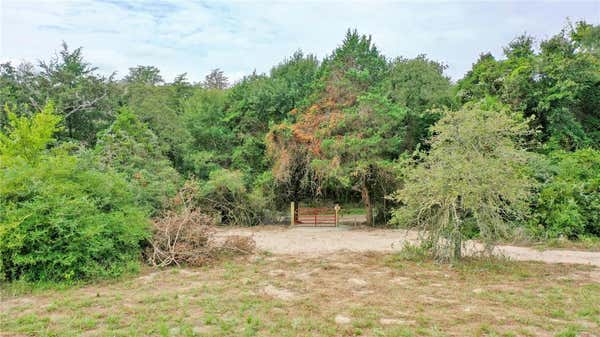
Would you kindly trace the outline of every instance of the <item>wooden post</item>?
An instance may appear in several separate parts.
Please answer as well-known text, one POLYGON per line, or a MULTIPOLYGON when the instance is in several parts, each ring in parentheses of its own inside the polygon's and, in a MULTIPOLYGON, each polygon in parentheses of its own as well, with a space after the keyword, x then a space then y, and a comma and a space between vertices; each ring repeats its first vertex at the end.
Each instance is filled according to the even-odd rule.
POLYGON ((295 224, 295 204, 292 200, 291 205, 290 222, 291 226, 294 226, 295 224))
POLYGON ((339 219, 338 214, 340 209, 341 209, 339 205, 340 204, 336 204, 334 208, 335 212, 335 226, 338 227, 339 219))

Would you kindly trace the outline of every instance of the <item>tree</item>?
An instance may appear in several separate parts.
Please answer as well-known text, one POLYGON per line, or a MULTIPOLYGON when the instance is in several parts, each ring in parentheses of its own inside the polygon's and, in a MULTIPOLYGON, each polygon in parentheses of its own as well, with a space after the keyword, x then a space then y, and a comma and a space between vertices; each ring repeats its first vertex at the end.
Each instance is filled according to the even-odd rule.
POLYGON ((533 183, 524 168, 530 156, 518 139, 529 134, 528 121, 513 115, 506 109, 489 102, 485 104, 468 104, 458 111, 445 111, 444 116, 431 128, 434 135, 430 142, 431 149, 428 154, 423 154, 405 170, 404 186, 395 193, 394 198, 401 206, 395 212, 394 218, 396 223, 423 229, 428 244, 438 259, 461 258, 462 243, 471 229, 475 228, 488 249, 500 238, 508 236, 510 220, 519 219, 526 212, 529 193, 533 183))
POLYGON ((400 106, 393 104, 388 100, 375 92, 359 96, 356 107, 345 110, 337 123, 330 125, 328 129, 322 128, 316 132, 323 134, 320 138, 321 152, 319 156, 313 159, 311 164, 314 170, 325 179, 336 185, 348 188, 359 193, 365 206, 368 226, 374 224, 374 208, 383 206, 378 215, 381 222, 388 221, 385 212, 385 197, 394 190, 397 182, 394 161, 400 156, 405 132, 403 125, 406 115, 406 110, 400 106))
POLYGON ((289 112, 296 108, 304 107, 308 104, 307 99, 314 89, 316 79, 319 68, 319 62, 315 55, 309 54, 305 54, 299 49, 290 57, 271 69, 270 74, 275 90, 277 106, 281 114, 280 117, 290 117, 289 112))
POLYGON ((274 176, 278 181, 297 185, 291 188, 299 192, 302 185, 309 187, 318 194, 322 192, 323 187, 338 188, 350 188, 360 193, 367 212, 367 224, 373 224, 373 189, 384 175, 383 161, 391 158, 387 143, 393 143, 396 136, 404 130, 395 127, 397 121, 402 120, 400 110, 392 106, 388 100, 375 92, 369 92, 377 83, 383 79, 387 68, 386 60, 371 42, 371 38, 349 30, 342 44, 323 63, 318 75, 317 90, 311 95, 314 103, 297 114, 296 121, 292 124, 284 123, 272 130, 268 137, 270 157, 274 159, 274 176))
MULTIPOLYGON (((14 111, 26 114, 31 113, 31 109, 32 99, 38 96, 33 94, 34 91, 33 86, 37 75, 33 64, 25 62, 15 66, 9 62, 0 64, 0 108, 0 129, 8 123, 7 111, 3 108, 8 105, 14 111)), ((37 105, 37 101, 33 101, 37 105)))
POLYGON ((203 83, 203 87, 209 89, 216 89, 221 90, 225 89, 229 86, 228 79, 225 75, 223 71, 218 68, 212 70, 209 74, 205 76, 205 79, 203 83))
POLYGON ((269 75, 255 73, 245 77, 228 90, 226 113, 223 120, 236 137, 232 155, 231 167, 244 172, 246 182, 250 184, 263 172, 269 170, 269 162, 265 158, 266 151, 265 136, 272 124, 280 123, 284 120, 295 118, 294 108, 304 105, 308 95, 312 92, 318 68, 318 62, 314 56, 297 51, 289 58, 272 68, 269 75))
POLYGON ((107 131, 102 134, 96 147, 96 152, 102 164, 110 170, 122 173, 127 177, 135 194, 136 203, 140 206, 148 209, 151 214, 157 214, 166 207, 168 202, 176 193, 179 188, 180 177, 177 171, 172 167, 171 163, 165 155, 158 138, 148 127, 126 108, 122 108, 116 120, 107 131))
POLYGON ((210 89, 203 89, 196 92, 188 99, 183 102, 183 118, 184 124, 190 135, 190 140, 186 146, 184 161, 185 172, 192 173, 199 179, 208 179, 211 171, 224 167, 228 167, 231 163, 231 157, 236 138, 234 133, 224 121, 227 95, 223 90, 210 89))
POLYGON ((533 40, 530 36, 521 36, 512 41, 504 50, 506 60, 496 60, 489 54, 482 56, 465 77, 458 82, 458 96, 464 102, 481 99, 487 96, 496 96, 516 111, 520 111, 526 116, 535 116, 534 126, 541 128, 540 141, 552 143, 554 147, 572 150, 600 143, 600 118, 598 114, 600 110, 600 61, 597 50, 600 40, 599 27, 580 22, 574 26, 566 27, 558 34, 539 44, 539 52, 535 52, 533 40))
POLYGON ((129 74, 125 76, 124 81, 131 84, 135 83, 139 84, 150 85, 155 86, 164 83, 163 79, 158 68, 154 66, 143 66, 139 65, 135 67, 129 68, 129 74))
POLYGON ((428 135, 428 128, 439 119, 439 114, 435 112, 434 108, 451 107, 455 105, 450 79, 444 75, 445 66, 438 62, 427 59, 423 54, 413 59, 398 58, 392 62, 389 73, 384 81, 382 90, 392 104, 406 108, 404 119, 405 136, 403 142, 402 149, 412 153, 418 145, 423 145, 428 135))
POLYGON ((184 125, 179 97, 181 91, 177 91, 178 87, 171 85, 166 85, 156 86, 140 83, 133 83, 126 86, 123 99, 130 111, 138 117, 140 121, 147 124, 150 129, 158 138, 160 146, 164 153, 172 162, 174 167, 181 168, 183 165, 185 146, 188 142, 190 136, 188 131, 184 125))
POLYGON ((70 52, 65 42, 60 52, 60 56, 47 62, 41 62, 40 66, 42 70, 40 78, 41 91, 45 94, 45 99, 36 105, 44 104, 49 100, 54 100, 57 110, 62 116, 66 126, 65 130, 69 138, 80 140, 92 145, 95 141, 96 133, 108 126, 113 119, 116 106, 115 96, 116 90, 112 76, 106 78, 93 74, 97 69, 83 60, 81 47, 70 52))
POLYGON ((353 105, 358 95, 383 79, 388 69, 388 65, 385 58, 371 40, 371 36, 361 35, 355 30, 348 30, 342 44, 334 50, 332 54, 323 61, 319 74, 321 90, 315 93, 325 104, 324 108, 338 109, 353 105))
POLYGON ((42 111, 43 107, 50 101, 54 102, 55 112, 62 117, 62 122, 65 126, 57 136, 61 139, 70 139, 93 145, 96 140, 96 134, 101 130, 107 127, 114 119, 114 112, 117 106, 118 89, 113 80, 113 76, 105 77, 95 74, 96 69, 84 60, 81 47, 71 51, 64 42, 57 56, 47 61, 40 62, 38 68, 26 63, 20 65, 16 68, 9 64, 5 64, 0 67, 0 101, 3 105, 8 104, 13 106, 18 114, 29 115, 42 111))

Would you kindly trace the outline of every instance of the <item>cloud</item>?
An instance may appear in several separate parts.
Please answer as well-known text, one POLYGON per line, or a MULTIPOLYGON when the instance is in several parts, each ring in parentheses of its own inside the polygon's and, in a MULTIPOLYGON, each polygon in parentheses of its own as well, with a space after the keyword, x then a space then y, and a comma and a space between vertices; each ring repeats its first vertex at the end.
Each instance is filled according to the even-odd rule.
POLYGON ((389 57, 403 56, 412 57, 422 53, 448 64, 448 74, 457 80, 467 71, 480 53, 489 51, 501 55, 501 48, 517 35, 525 32, 544 39, 558 32, 569 16, 574 21, 581 19, 597 24, 600 20, 600 2, 483 2, 479 3, 358 1, 352 2, 238 2, 98 0, 94 1, 4 0, 0 6, 0 61, 46 59, 54 54, 64 39, 72 48, 82 46, 86 58, 107 75, 116 70, 121 77, 137 64, 158 66, 167 80, 186 71, 191 79, 198 81, 213 68, 220 67, 234 80, 253 71, 265 72, 298 49, 323 57, 338 45, 347 28, 356 28, 363 33, 371 34, 375 43, 389 57))

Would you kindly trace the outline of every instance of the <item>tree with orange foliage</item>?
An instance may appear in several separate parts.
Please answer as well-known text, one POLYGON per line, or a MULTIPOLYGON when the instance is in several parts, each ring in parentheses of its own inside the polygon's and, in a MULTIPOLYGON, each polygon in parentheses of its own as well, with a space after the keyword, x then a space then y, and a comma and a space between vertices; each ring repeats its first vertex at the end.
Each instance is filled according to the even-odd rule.
MULTIPOLYGON (((376 93, 381 89, 378 85, 384 79, 388 68, 387 62, 371 42, 371 38, 349 30, 342 44, 324 61, 320 71, 320 80, 313 98, 313 104, 299 112, 295 123, 284 123, 273 128, 267 137, 268 151, 274 161, 273 172, 276 179, 296 189, 303 187, 319 192, 322 185, 328 182, 360 193, 367 212, 367 224, 373 225, 373 195, 394 180, 396 175, 391 173, 394 158, 398 157, 403 131, 402 124, 404 109, 394 105, 386 98, 376 93)), ((388 192, 384 189, 380 196, 388 192)))

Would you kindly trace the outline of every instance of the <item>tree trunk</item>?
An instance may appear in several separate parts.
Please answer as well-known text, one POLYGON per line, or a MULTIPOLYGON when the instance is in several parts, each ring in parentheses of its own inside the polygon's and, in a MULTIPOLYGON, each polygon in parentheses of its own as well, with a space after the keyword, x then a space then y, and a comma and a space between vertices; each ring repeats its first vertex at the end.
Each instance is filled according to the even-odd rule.
POLYGON ((363 181, 361 185, 361 194, 366 211, 367 211, 366 216, 366 223, 369 227, 373 225, 373 207, 370 198, 369 190, 368 189, 365 181, 363 181))
POLYGON ((455 205, 454 210, 455 231, 454 236, 455 234, 454 243, 454 260, 460 260, 462 256, 462 207, 461 209, 462 204, 462 200, 461 196, 458 196, 457 201, 457 205, 455 205))
POLYGON ((462 256, 461 252, 462 248, 461 236, 458 234, 454 241, 454 259, 456 260, 460 260, 462 256))

